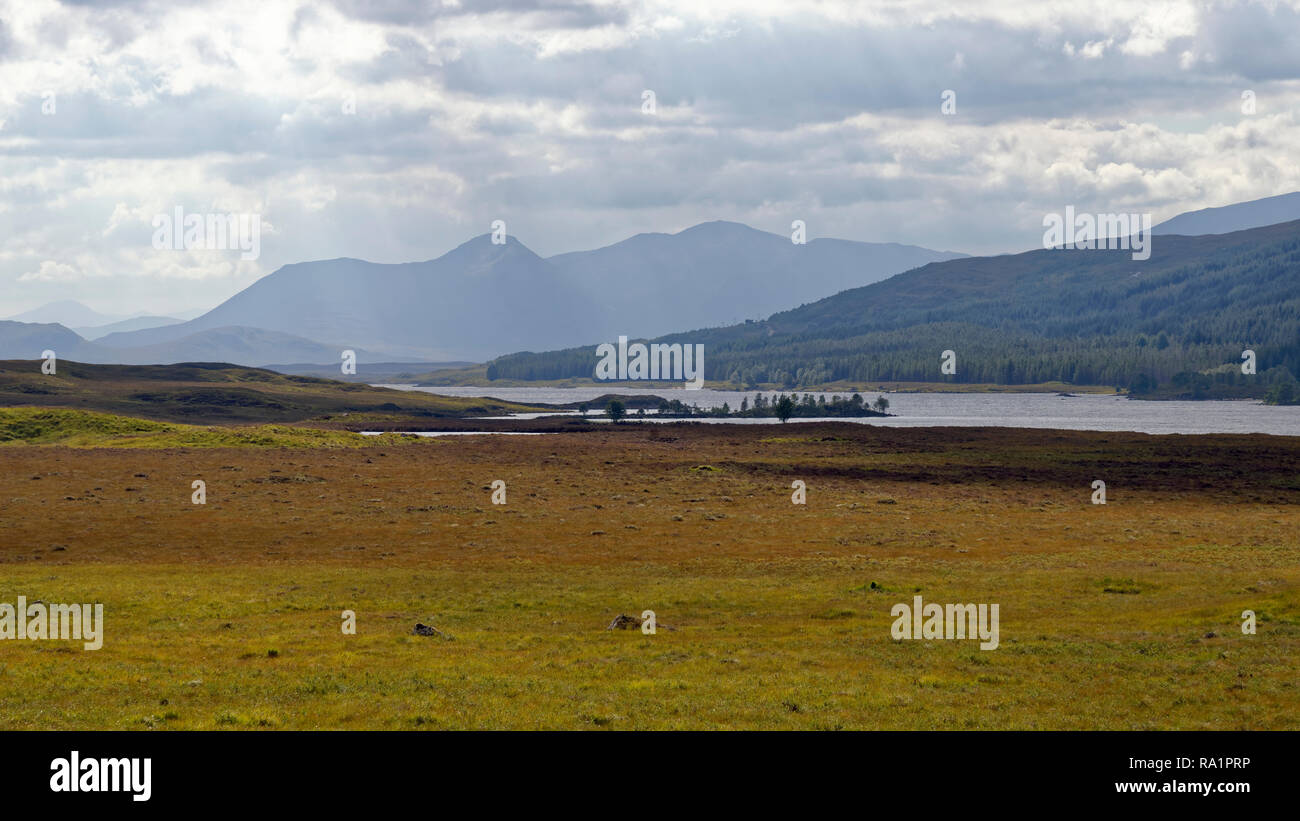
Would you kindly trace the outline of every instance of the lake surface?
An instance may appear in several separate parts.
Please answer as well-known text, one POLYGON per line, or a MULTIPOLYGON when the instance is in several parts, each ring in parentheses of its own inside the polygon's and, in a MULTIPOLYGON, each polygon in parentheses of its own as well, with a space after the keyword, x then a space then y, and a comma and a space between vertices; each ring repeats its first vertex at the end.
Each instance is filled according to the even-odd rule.
MULTIPOLYGON (((831 420, 791 419, 790 424, 812 421, 839 421, 898 427, 949 426, 985 426, 1106 431, 1129 431, 1155 434, 1254 433, 1300 436, 1300 406, 1267 406, 1257 401, 1138 401, 1115 396, 1081 395, 1070 397, 1039 393, 885 393, 893 418, 835 419, 831 420)), ((709 408, 719 407, 726 401, 734 411, 745 396, 752 402, 756 392, 613 387, 569 388, 537 387, 452 387, 418 388, 408 385, 386 385, 382 386, 453 396, 491 397, 514 402, 560 404, 590 400, 605 394, 654 394, 709 408)), ((696 421, 714 424, 766 424, 775 419, 701 419, 696 421)), ((873 402, 878 392, 862 392, 865 399, 873 402)))

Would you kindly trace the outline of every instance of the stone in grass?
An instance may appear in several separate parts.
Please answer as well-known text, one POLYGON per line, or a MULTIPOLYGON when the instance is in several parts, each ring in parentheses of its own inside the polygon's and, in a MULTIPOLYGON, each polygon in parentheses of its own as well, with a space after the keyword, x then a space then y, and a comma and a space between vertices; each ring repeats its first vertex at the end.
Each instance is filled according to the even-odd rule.
POLYGON ((606 629, 608 630, 619 629, 630 629, 634 627, 640 627, 643 620, 638 617, 625 614, 620 614, 612 621, 606 629))
POLYGON ((420 623, 416 623, 412 634, 429 637, 438 637, 450 640, 452 637, 437 628, 420 623))
MULTIPOLYGON (((610 623, 606 630, 640 628, 643 623, 642 618, 625 614, 620 614, 610 623)), ((676 629, 661 622, 656 622, 655 629, 674 630, 676 629)))

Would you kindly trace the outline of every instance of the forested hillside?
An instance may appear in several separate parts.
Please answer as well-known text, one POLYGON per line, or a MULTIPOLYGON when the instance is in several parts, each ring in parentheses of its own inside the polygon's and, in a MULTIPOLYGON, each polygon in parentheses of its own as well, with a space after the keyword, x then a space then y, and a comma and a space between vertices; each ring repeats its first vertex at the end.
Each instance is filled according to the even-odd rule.
MULTIPOLYGON (((934 263, 770 317, 765 321, 671 335, 655 341, 704 343, 706 379, 794 387, 840 380, 1027 384, 1051 381, 1130 388, 1136 393, 1263 396, 1271 385, 1293 382, 1300 369, 1300 221, 1222 235, 1154 237, 1150 260, 1136 261, 1127 250, 1040 250, 1014 255, 963 259, 934 263), (956 374, 940 373, 940 354, 947 349, 956 353, 956 374), (1255 351, 1257 374, 1241 373, 1242 351, 1255 351)), ((593 347, 540 354, 513 354, 490 363, 489 378, 544 379, 592 376, 596 359, 593 347)))

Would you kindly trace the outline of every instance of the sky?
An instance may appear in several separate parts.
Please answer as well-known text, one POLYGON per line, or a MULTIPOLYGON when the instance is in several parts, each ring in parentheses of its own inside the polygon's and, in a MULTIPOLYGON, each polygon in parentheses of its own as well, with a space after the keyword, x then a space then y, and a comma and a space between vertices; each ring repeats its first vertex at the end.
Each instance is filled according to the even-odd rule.
POLYGON ((1044 215, 1072 206, 1081 213, 1151 212, 1157 222, 1181 212, 1300 190, 1300 2, 1186 2, 1182 0, 1065 0, 822 2, 811 0, 510 0, 409 2, 361 0, 191 2, 0 0, 0 318, 61 298, 119 315, 208 309, 284 264, 345 256, 387 263, 432 259, 503 221, 509 234, 543 256, 604 246, 643 232, 675 232, 707 220, 728 219, 784 235, 801 219, 809 236, 905 243, 981 255, 1041 247, 1044 215), (260 215, 260 251, 155 247, 156 216, 183 213, 260 215))

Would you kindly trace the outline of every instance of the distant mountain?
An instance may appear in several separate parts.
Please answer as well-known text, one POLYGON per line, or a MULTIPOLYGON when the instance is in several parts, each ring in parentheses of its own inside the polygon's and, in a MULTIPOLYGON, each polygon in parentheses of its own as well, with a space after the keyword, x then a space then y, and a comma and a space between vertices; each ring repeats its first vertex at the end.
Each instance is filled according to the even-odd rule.
POLYGON ((892 243, 882 244, 819 238, 797 246, 788 238, 729 221, 703 223, 675 234, 643 233, 616 244, 590 251, 561 254, 547 260, 563 271, 573 287, 594 296, 602 315, 610 319, 599 334, 583 341, 600 342, 621 334, 646 336, 759 318, 800 303, 811 302, 850 288, 863 286, 930 262, 959 258, 966 255, 892 243))
POLYGON ((622 334, 647 334, 722 323, 737 318, 764 316, 774 310, 876 280, 929 261, 961 256, 909 246, 818 239, 796 247, 789 239, 734 223, 714 222, 673 234, 644 234, 604 248, 543 259, 512 237, 499 246, 483 235, 428 263, 381 264, 345 259, 286 265, 195 320, 162 328, 110 334, 97 341, 114 348, 160 345, 202 330, 231 325, 274 330, 310 339, 335 341, 400 358, 479 361, 511 351, 537 350, 598 342, 622 334))
POLYGON ((178 318, 158 316, 141 316, 103 325, 87 327, 73 327, 72 329, 87 340, 94 340, 112 333, 133 331, 176 324, 184 321, 178 318))
POLYGON ((1183 213, 1154 227, 1152 234, 1178 234, 1190 236, 1212 234, 1222 234, 1293 221, 1300 220, 1300 191, 1261 199, 1183 213))
POLYGON ((210 310, 209 308, 192 308, 183 310, 169 310, 168 314, 180 321, 187 321, 198 317, 210 310))
POLYGON ((83 339, 76 333, 57 323, 30 323, 0 320, 0 359, 39 360, 44 350, 53 350, 58 358, 66 358, 82 361, 98 353, 97 347, 83 339))
MULTIPOLYGON (((327 345, 279 332, 243 327, 223 327, 197 331, 179 339, 148 345, 114 348, 85 340, 74 332, 57 324, 32 324, 0 320, 0 359, 38 360, 44 350, 53 350, 58 358, 88 363, 108 363, 130 365, 171 364, 185 362, 206 362, 249 363, 254 366, 281 361, 341 363, 342 345, 327 345)), ((360 364, 387 360, 359 347, 352 347, 360 364)))
MULTIPOLYGON (((594 302, 568 285, 559 271, 513 238, 497 246, 485 235, 469 241, 436 260, 421 263, 379 264, 350 259, 286 265, 197 319, 169 327, 108 335, 99 342, 110 347, 135 347, 165 343, 198 331, 230 325, 264 328, 311 339, 329 339, 353 347, 388 353, 391 360, 412 357, 427 360, 480 360, 496 353, 551 344, 576 344, 587 340, 584 328, 597 313, 594 302)), ((312 362, 309 358, 283 356, 276 362, 312 362)))
MULTIPOLYGON (((1018 384, 1050 382, 1144 388, 1181 379, 1190 386, 1213 383, 1253 389, 1293 378, 1300 370, 1300 221, 1221 235, 1159 237, 1152 242, 1150 260, 1134 261, 1129 250, 1038 250, 1020 254, 937 262, 755 322, 663 337, 656 341, 704 344, 706 379, 794 387, 844 380, 855 382, 913 381, 1018 384), (956 375, 941 374, 940 356, 945 349, 956 352, 956 375), (1257 375, 1241 374, 1242 351, 1255 350, 1257 375)), ((594 376, 595 349, 588 347, 537 354, 513 354, 488 363, 490 378, 557 379, 594 376)))
POLYGON ((68 328, 97 326, 120 321, 126 317, 102 314, 74 300, 62 300, 43 305, 39 307, 7 318, 13 321, 44 324, 55 323, 61 324, 68 328))
POLYGON ((98 363, 139 364, 171 364, 185 362, 214 362, 242 364, 258 367, 278 361, 332 363, 341 363, 341 353, 346 348, 352 348, 360 363, 374 362, 386 359, 357 346, 327 345, 281 332, 238 326, 227 326, 199 331, 176 340, 126 348, 112 348, 100 345, 96 353, 82 361, 98 363))

